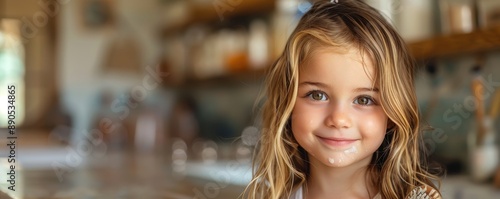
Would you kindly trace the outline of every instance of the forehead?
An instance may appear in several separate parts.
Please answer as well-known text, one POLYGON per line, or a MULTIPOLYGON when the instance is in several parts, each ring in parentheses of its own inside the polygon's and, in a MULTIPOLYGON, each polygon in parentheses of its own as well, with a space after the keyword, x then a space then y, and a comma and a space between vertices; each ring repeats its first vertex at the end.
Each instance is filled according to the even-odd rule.
POLYGON ((350 80, 350 79, 359 81, 365 84, 374 84, 374 77, 375 67, 370 57, 365 53, 353 47, 346 48, 319 48, 312 51, 300 66, 299 73, 299 81, 312 81, 310 80, 319 81, 319 80, 326 81, 341 81, 350 80))

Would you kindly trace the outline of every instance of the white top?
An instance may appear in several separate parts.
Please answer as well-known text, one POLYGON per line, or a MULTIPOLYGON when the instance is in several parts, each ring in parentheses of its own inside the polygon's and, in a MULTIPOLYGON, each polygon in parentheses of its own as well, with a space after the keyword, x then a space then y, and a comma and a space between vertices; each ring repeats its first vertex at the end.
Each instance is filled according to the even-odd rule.
MULTIPOLYGON (((303 199, 303 188, 301 185, 290 197, 290 199, 303 199)), ((382 199, 380 193, 376 194, 374 198, 372 199, 382 199)))

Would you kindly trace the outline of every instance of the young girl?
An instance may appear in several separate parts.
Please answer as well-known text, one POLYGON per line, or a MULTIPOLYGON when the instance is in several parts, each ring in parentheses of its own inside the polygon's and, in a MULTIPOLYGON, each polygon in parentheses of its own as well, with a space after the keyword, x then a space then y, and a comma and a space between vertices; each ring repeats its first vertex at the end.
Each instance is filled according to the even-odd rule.
POLYGON ((254 165, 254 175, 244 194, 251 199, 305 198, 310 199, 335 198, 382 198, 386 199, 417 198, 441 198, 440 194, 432 181, 439 179, 428 172, 424 159, 425 155, 420 152, 422 136, 419 126, 419 115, 414 85, 414 73, 416 67, 403 40, 389 23, 374 9, 359 0, 319 0, 303 17, 289 39, 283 53, 268 72, 266 99, 263 109, 263 128, 258 151, 254 165))

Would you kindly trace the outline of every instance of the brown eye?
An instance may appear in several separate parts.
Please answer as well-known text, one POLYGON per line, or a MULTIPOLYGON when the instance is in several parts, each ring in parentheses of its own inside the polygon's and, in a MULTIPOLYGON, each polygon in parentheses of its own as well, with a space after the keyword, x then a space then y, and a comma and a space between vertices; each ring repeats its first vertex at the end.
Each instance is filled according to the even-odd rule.
POLYGON ((367 96, 363 96, 356 98, 357 99, 353 102, 356 104, 365 105, 363 106, 370 105, 374 104, 374 100, 371 97, 367 96))
POLYGON ((313 91, 309 92, 307 96, 314 100, 319 101, 323 101, 327 100, 326 94, 324 92, 320 91, 313 91))

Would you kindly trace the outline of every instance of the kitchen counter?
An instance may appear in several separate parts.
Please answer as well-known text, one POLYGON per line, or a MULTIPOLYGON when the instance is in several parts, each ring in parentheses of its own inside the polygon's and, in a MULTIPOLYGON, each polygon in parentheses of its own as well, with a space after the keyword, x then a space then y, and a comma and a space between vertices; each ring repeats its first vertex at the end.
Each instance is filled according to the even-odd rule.
MULTIPOLYGON (((117 199, 182 199, 205 198, 237 198, 244 190, 243 186, 235 185, 230 182, 224 184, 191 175, 178 175, 173 172, 167 155, 157 155, 122 153, 107 153, 104 157, 90 159, 85 163, 74 168, 70 166, 65 170, 58 171, 62 178, 58 178, 56 171, 50 167, 38 168, 27 166, 23 169, 17 170, 18 174, 16 184, 18 199, 108 199, 112 198, 117 199)), ((12 195, 11 191, 7 190, 4 184, 0 185, 3 191, 12 195)))

